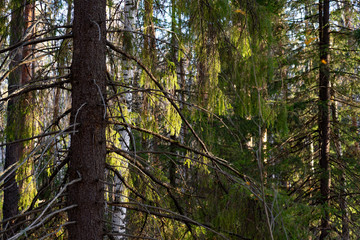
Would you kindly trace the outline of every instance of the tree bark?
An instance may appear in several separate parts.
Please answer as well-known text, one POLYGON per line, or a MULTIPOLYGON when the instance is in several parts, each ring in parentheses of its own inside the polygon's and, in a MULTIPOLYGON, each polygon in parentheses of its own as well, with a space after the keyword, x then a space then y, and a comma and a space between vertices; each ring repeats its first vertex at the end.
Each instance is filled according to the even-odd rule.
MULTIPOLYGON (((5 219, 15 216, 18 212, 19 192, 19 188, 16 182, 16 172, 12 172, 7 179, 4 188, 3 217, 5 219)), ((17 99, 11 98, 8 103, 7 110, 7 129, 6 134, 7 142, 15 141, 19 139, 19 134, 16 127, 19 117, 17 113, 18 104, 17 99)), ((16 5, 14 0, 12 3, 14 7, 12 11, 10 26, 10 45, 17 43, 21 38, 23 30, 22 26, 23 22, 22 17, 23 8, 16 5)), ((19 86, 21 79, 21 68, 16 66, 22 61, 22 53, 18 47, 12 54, 12 60, 10 64, 10 69, 15 69, 9 74, 8 85, 8 90, 9 94, 13 93, 19 86)), ((14 143, 8 145, 6 148, 4 170, 15 167, 14 164, 16 164, 21 154, 23 148, 21 143, 14 143)))
MULTIPOLYGON (((29 102, 31 98, 29 94, 9 99, 7 110, 7 129, 6 134, 7 142, 15 141, 26 138, 30 121, 26 121, 28 111, 30 106, 29 102)), ((31 37, 31 33, 29 30, 32 24, 34 4, 30 1, 23 5, 23 1, 11 1, 12 11, 10 26, 10 45, 16 44, 18 42, 25 36, 27 38, 31 37)), ((22 85, 29 83, 32 77, 32 64, 30 63, 19 65, 23 60, 27 60, 31 54, 32 45, 23 46, 23 48, 19 47, 13 51, 13 57, 9 68, 14 70, 9 74, 8 87, 9 95, 18 89, 22 85)), ((22 187, 21 181, 16 181, 16 176, 18 171, 14 170, 6 180, 4 191, 3 216, 4 220, 8 218, 13 217, 18 214, 20 195, 20 191, 22 187)), ((5 170, 10 168, 15 169, 17 163, 22 160, 25 155, 25 146, 23 142, 18 142, 7 145, 5 156, 5 170)), ((11 229, 11 232, 16 232, 16 229, 11 229)), ((5 222, 4 227, 8 224, 5 222)))
MULTIPOLYGON (((137 9, 137 4, 135 0, 126 0, 124 8, 124 29, 129 32, 125 32, 123 42, 124 40, 123 48, 125 52, 132 53, 133 49, 133 43, 134 35, 132 32, 134 29, 135 21, 135 17, 137 9)), ((113 233, 120 234, 113 237, 117 240, 124 238, 120 235, 126 233, 126 222, 127 208, 119 206, 113 206, 112 223, 112 229, 113 233)), ((126 85, 132 87, 135 73, 133 64, 125 57, 122 62, 123 62, 123 68, 122 70, 124 82, 126 85)), ((126 197, 124 197, 124 186, 120 179, 116 176, 114 176, 115 186, 114 193, 114 202, 122 202, 126 201, 126 197)), ((131 139, 131 128, 123 128, 120 132, 121 149, 126 151, 130 151, 131 139)), ((128 121, 130 114, 132 111, 132 106, 133 96, 130 90, 125 95, 125 102, 127 109, 127 116, 123 116, 123 121, 128 121)), ((121 166, 118 171, 123 175, 125 175, 125 172, 129 164, 125 161, 121 163, 122 168, 121 166)))
POLYGON ((106 22, 106 0, 74 0, 74 7, 73 36, 73 60, 71 72, 72 94, 72 101, 71 124, 76 131, 72 132, 71 139, 69 171, 69 175, 70 181, 81 178, 81 181, 70 186, 68 190, 68 205, 76 204, 78 206, 68 211, 69 221, 76 223, 68 226, 69 235, 69 239, 80 240, 97 240, 103 238, 104 191, 103 187, 105 168, 106 146, 106 138, 105 134, 106 122, 105 115, 106 107, 104 102, 106 86, 106 22))
POLYGON ((320 169, 320 197, 319 202, 322 208, 320 232, 320 240, 324 239, 328 236, 330 227, 329 220, 329 213, 328 209, 329 205, 330 185, 329 161, 330 141, 330 107, 329 103, 330 99, 329 82, 330 77, 329 68, 329 20, 330 11, 329 4, 329 0, 319 0, 319 51, 320 55, 319 87, 319 137, 320 157, 319 161, 320 169))

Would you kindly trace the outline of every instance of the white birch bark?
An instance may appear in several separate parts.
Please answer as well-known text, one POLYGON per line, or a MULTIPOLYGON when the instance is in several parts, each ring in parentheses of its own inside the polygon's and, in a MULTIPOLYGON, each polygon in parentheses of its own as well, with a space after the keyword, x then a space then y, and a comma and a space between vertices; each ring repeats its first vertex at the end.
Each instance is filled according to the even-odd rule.
MULTIPOLYGON (((126 0, 124 8, 124 27, 125 33, 130 37, 124 41, 134 41, 134 34, 130 31, 134 30, 135 21, 135 17, 137 9, 137 0, 126 0)), ((112 229, 115 234, 115 239, 119 240, 126 238, 122 235, 126 233, 126 208, 118 206, 114 206, 113 211, 112 219, 113 225, 112 229)), ((124 59, 122 64, 123 68, 122 70, 124 82, 126 85, 131 86, 134 78, 134 67, 128 59, 124 59)), ((120 135, 121 149, 128 151, 130 150, 131 138, 131 128, 126 128, 119 131, 120 135)), ((115 202, 125 202, 126 198, 124 195, 124 186, 118 177, 115 176, 115 202)), ((127 113, 130 113, 132 111, 131 107, 132 103, 132 94, 130 91, 125 94, 126 105, 127 109, 127 113)), ((128 165, 125 160, 124 162, 120 164, 123 167, 119 169, 121 174, 124 175, 128 165)), ((128 48, 133 44, 128 44, 124 43, 124 50, 131 53, 132 49, 128 48)), ((129 114, 126 115, 128 116, 124 116, 125 121, 128 121, 129 114)))

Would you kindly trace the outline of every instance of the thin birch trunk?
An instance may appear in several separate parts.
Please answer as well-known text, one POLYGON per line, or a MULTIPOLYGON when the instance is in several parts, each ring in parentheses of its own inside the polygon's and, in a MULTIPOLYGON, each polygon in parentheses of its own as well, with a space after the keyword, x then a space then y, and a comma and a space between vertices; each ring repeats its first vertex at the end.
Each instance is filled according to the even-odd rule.
MULTIPOLYGON (((132 47, 134 39, 134 35, 132 32, 134 29, 135 21, 135 17, 137 10, 137 0, 126 0, 124 10, 124 26, 125 34, 123 48, 125 52, 132 53, 133 50, 132 47)), ((126 233, 126 219, 127 209, 123 207, 117 206, 113 206, 112 223, 112 230, 115 234, 114 238, 118 240, 124 238, 120 235, 126 233)), ((126 58, 124 57, 122 67, 123 65, 123 75, 124 83, 129 86, 133 86, 134 72, 134 67, 132 63, 126 58)), ((126 128, 120 131, 121 137, 121 149, 128 151, 130 150, 131 138, 131 128, 126 128)), ((115 176, 115 202, 122 202, 126 201, 124 194, 124 187, 122 183, 119 178, 115 176)), ((132 94, 130 91, 125 94, 126 105, 127 107, 127 113, 132 113, 132 94)), ((122 164, 123 169, 127 169, 127 164, 125 160, 122 164)), ((125 174, 124 170, 120 170, 120 173, 124 175, 125 174)), ((129 115, 123 117, 126 122, 129 115)))

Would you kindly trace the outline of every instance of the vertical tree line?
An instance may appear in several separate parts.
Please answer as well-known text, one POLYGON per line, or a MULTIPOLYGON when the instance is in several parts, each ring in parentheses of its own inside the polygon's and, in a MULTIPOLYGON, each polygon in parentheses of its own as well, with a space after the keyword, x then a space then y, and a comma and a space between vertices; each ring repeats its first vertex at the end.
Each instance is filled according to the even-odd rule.
MULTIPOLYGON (((26 182, 25 176, 28 168, 31 173, 31 164, 24 163, 27 157, 28 149, 26 146, 29 142, 23 142, 22 139, 28 138, 32 127, 29 123, 30 119, 31 105, 31 94, 25 94, 18 97, 10 99, 7 106, 7 121, 6 140, 10 143, 6 149, 4 169, 9 175, 4 188, 3 213, 3 219, 8 219, 16 216, 19 212, 21 195, 25 194, 26 182), (26 165, 18 170, 22 170, 25 174, 16 176, 16 165, 26 165)), ((32 37, 33 33, 32 25, 34 20, 33 13, 34 7, 32 2, 24 2, 14 0, 9 3, 11 8, 10 33, 10 44, 15 44, 19 42, 25 42, 32 37)), ((18 48, 10 53, 10 57, 11 61, 9 65, 8 90, 9 94, 11 94, 24 85, 29 84, 32 79, 32 60, 31 45, 27 45, 22 48, 18 48)), ((5 223, 4 228, 8 227, 5 223)))
POLYGON ((330 86, 329 55, 330 40, 329 31, 329 15, 330 10, 329 1, 325 0, 319 2, 319 55, 320 59, 319 80, 319 134, 320 162, 319 160, 320 168, 320 199, 319 201, 323 209, 322 211, 321 224, 321 232, 320 239, 324 239, 327 237, 330 225, 329 213, 328 211, 330 192, 330 169, 329 167, 330 153, 330 86))
POLYGON ((106 74, 106 26, 105 9, 106 5, 105 1, 92 1, 74 0, 73 40, 73 53, 71 73, 72 96, 71 119, 70 123, 71 145, 69 155, 69 183, 77 182, 69 186, 68 195, 68 205, 75 207, 68 211, 69 217, 69 221, 76 223, 69 226, 69 239, 101 239, 103 235, 104 191, 104 182, 106 147, 106 139, 105 135, 106 121, 106 74))

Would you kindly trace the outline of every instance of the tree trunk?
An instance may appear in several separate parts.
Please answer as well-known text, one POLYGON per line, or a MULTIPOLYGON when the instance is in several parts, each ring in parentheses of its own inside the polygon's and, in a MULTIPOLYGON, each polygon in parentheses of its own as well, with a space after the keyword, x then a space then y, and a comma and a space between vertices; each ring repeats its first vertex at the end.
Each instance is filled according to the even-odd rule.
POLYGON ((68 191, 68 204, 77 206, 68 211, 69 221, 75 223, 68 226, 69 235, 69 239, 78 240, 98 240, 103 238, 104 191, 104 182, 106 147, 106 138, 105 134, 106 122, 105 115, 106 107, 104 102, 106 86, 106 21, 106 0, 74 0, 74 7, 73 36, 73 59, 71 75, 72 91, 72 101, 71 126, 77 131, 72 132, 71 139, 69 171, 70 182, 75 180, 81 178, 81 181, 70 185, 68 191))
MULTIPOLYGON (((124 28, 126 31, 124 34, 124 41, 123 48, 125 52, 132 53, 133 47, 132 45, 134 36, 132 32, 134 30, 135 20, 135 16, 137 8, 136 0, 126 0, 124 10, 124 28)), ((115 206, 113 208, 112 221, 113 225, 112 226, 113 233, 118 234, 122 234, 126 233, 126 216, 127 210, 125 207, 115 206)), ((126 57, 123 60, 123 78, 126 85, 131 87, 133 85, 134 73, 134 67, 130 61, 126 57)), ((119 132, 121 136, 120 140, 121 144, 121 149, 126 151, 130 151, 131 137, 131 128, 124 128, 119 132)), ((115 180, 115 191, 114 202, 122 202, 126 201, 124 194, 124 187, 120 179, 116 176, 114 176, 115 180)), ((127 121, 130 115, 129 113, 132 111, 132 101, 133 97, 130 91, 125 94, 125 98, 128 115, 123 116, 124 121, 127 121)), ((127 169, 128 162, 124 161, 119 169, 120 172, 123 176, 125 172, 123 169, 127 169)), ((121 235, 117 235, 119 236, 114 236, 114 239, 123 239, 121 235)))
MULTIPOLYGON (((16 172, 12 172, 7 179, 4 188, 3 217, 5 219, 15 216, 18 212, 19 192, 19 188, 16 182, 15 175, 16 177, 16 172)), ((18 99, 11 98, 8 103, 7 110, 7 125, 6 138, 8 143, 19 139, 19 130, 15 127, 19 124, 20 117, 17 110, 18 108, 18 99)), ((12 1, 13 6, 10 25, 10 46, 20 41, 23 31, 23 19, 22 21, 23 13, 23 7, 17 6, 16 1, 12 1)), ((10 94, 16 91, 21 81, 21 68, 16 66, 22 61, 22 51, 18 48, 12 52, 12 60, 10 64, 10 69, 16 68, 9 74, 8 85, 8 92, 10 94)), ((8 144, 6 148, 4 169, 14 168, 21 155, 23 147, 21 143, 8 144)))
MULTIPOLYGON (((8 103, 7 128, 6 135, 8 143, 28 137, 26 132, 29 132, 29 123, 32 121, 27 121, 27 114, 31 105, 29 102, 31 98, 29 94, 14 98, 11 98, 8 103)), ((10 29, 10 45, 17 43, 22 39, 23 34, 27 32, 26 38, 24 39, 31 37, 31 33, 28 29, 32 26, 34 4, 30 2, 23 6, 21 1, 13 1, 12 4, 13 9, 11 17, 10 29)), ((28 45, 14 50, 12 60, 10 65, 10 69, 15 69, 9 74, 8 86, 9 94, 10 94, 17 90, 19 86, 29 83, 32 77, 32 64, 30 63, 19 65, 21 61, 26 60, 30 57, 32 45, 28 45)), ((16 176, 19 172, 14 170, 7 179, 4 190, 3 217, 4 220, 18 214, 20 196, 20 192, 22 187, 22 178, 27 178, 27 176, 20 176, 20 180, 16 181, 16 176)), ((25 146, 23 142, 18 142, 7 145, 5 159, 5 170, 10 168, 15 169, 17 163, 23 159, 25 155, 25 146)), ((27 173, 27 166, 26 163, 23 167, 24 172, 27 173)), ((12 232, 16 232, 16 229, 11 229, 12 232)), ((5 222, 4 227, 8 224, 5 222)))
MULTIPOLYGON (((34 30, 30 31, 30 27, 31 28, 33 23, 34 5, 34 4, 30 2, 25 5, 24 16, 24 21, 25 31, 27 32, 28 36, 26 36, 26 38, 30 38, 32 34, 30 33, 34 33, 34 30)), ((22 73, 21 84, 23 85, 30 82, 31 80, 33 69, 33 64, 29 63, 27 64, 23 64, 22 67, 22 73)), ((28 45, 23 47, 22 59, 27 60, 31 54, 32 49, 32 45, 28 45)))
POLYGON ((320 240, 324 239, 328 236, 330 227, 329 220, 329 210, 328 212, 330 189, 329 156, 330 146, 330 108, 329 103, 330 99, 329 84, 329 76, 330 78, 329 69, 329 17, 330 14, 329 9, 329 0, 319 0, 319 48, 320 54, 319 89, 319 136, 320 158, 319 162, 320 168, 320 197, 319 202, 322 208, 320 232, 320 240))
MULTIPOLYGON (((23 160, 23 158, 27 157, 26 161, 17 171, 19 187, 20 199, 19 205, 20 209, 26 209, 30 204, 29 200, 36 195, 36 185, 33 176, 33 170, 34 162, 32 158, 28 158, 32 148, 32 141, 27 141, 23 143, 23 150, 22 155, 19 160, 23 160)), ((33 93, 25 93, 20 98, 20 107, 18 111, 20 111, 22 116, 21 139, 32 137, 33 129, 35 128, 34 124, 33 111, 34 102, 33 93)), ((22 60, 30 62, 21 65, 21 86, 31 83, 34 73, 34 62, 31 61, 33 57, 32 53, 33 49, 33 45, 28 45, 23 47, 22 52, 22 60)), ((27 1, 24 10, 24 36, 25 40, 30 41, 33 37, 35 33, 34 18, 34 13, 35 1, 27 1)))

